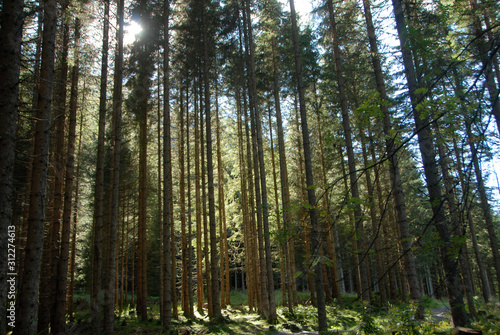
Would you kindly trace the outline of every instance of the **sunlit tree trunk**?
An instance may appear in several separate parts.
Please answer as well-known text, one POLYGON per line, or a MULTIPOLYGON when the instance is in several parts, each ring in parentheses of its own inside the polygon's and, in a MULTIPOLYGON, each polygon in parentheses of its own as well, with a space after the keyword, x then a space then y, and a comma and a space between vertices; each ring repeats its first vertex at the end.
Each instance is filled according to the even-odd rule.
POLYGON ((330 28, 332 36, 332 42, 338 85, 339 94, 342 116, 342 121, 348 159, 348 165, 350 184, 350 188, 352 199, 357 202, 354 207, 355 224, 355 228, 357 244, 357 255, 361 280, 361 293, 362 299, 369 302, 369 287, 367 266, 366 262, 364 240, 364 233, 362 212, 361 207, 357 199, 359 199, 359 194, 355 161, 352 139, 349 112, 347 104, 347 99, 345 91, 344 78, 340 54, 340 48, 338 40, 337 31, 333 7, 332 0, 328 0, 328 7, 330 22, 330 28))
MULTIPOLYGON (((276 166, 275 159, 273 135, 272 131, 273 127, 271 111, 270 107, 268 111, 269 115, 269 131, 270 147, 272 163, 272 170, 274 191, 275 211, 278 233, 279 237, 283 236, 283 231, 281 227, 281 222, 279 201, 276 171, 276 166)), ((284 259, 284 243, 279 239, 279 246, 280 282, 282 293, 282 297, 283 305, 286 305, 287 298, 286 271, 286 263, 284 259)))
POLYGON ((222 319, 220 300, 220 294, 218 264, 216 224, 215 213, 214 185, 212 149, 211 111, 210 100, 210 85, 209 80, 210 64, 208 45, 208 26, 207 17, 208 1, 205 0, 202 16, 203 24, 203 44, 204 60, 203 64, 204 92, 204 101, 206 124, 206 148, 207 154, 208 196, 209 208, 208 212, 209 216, 210 236, 210 256, 211 268, 212 316, 214 320, 219 321, 222 319))
POLYGON ((441 260, 446 276, 446 286, 451 309, 452 320, 455 326, 463 326, 469 323, 467 315, 465 311, 462 292, 459 285, 458 270, 455 264, 455 259, 453 251, 454 244, 450 237, 448 223, 442 205, 442 194, 439 174, 434 152, 434 145, 426 119, 422 117, 421 112, 417 106, 423 97, 418 92, 418 86, 414 63, 412 58, 406 24, 401 0, 393 0, 393 4, 396 22, 396 26, 400 42, 403 59, 404 68, 409 90, 413 114, 419 142, 420 151, 422 158, 429 197, 434 215, 433 222, 436 229, 443 244, 440 248, 441 260))
POLYGON ((285 149, 283 123, 281 112, 281 106, 278 82, 277 61, 277 57, 275 49, 275 41, 273 40, 272 48, 273 58, 273 93, 277 128, 279 161, 280 169, 280 178, 282 202, 283 214, 283 232, 282 236, 285 256, 285 283, 287 287, 288 297, 288 308, 290 313, 293 313, 293 308, 295 301, 292 291, 295 286, 295 282, 291 268, 291 264, 294 260, 290 253, 290 245, 289 236, 289 230, 291 225, 290 202, 290 196, 285 149))
POLYGON ((421 298, 421 291, 418 282, 414 257, 411 249, 410 236, 408 226, 404 196, 402 189, 400 172, 398 164, 398 158, 393 138, 390 133, 392 128, 390 118, 390 114, 387 103, 388 99, 384 82, 374 25, 372 19, 370 0, 364 0, 363 2, 368 35, 377 90, 380 96, 380 107, 384 115, 383 121, 384 125, 384 132, 387 139, 386 142, 387 154, 391 163, 390 168, 390 173, 399 225, 402 236, 401 244, 405 254, 405 269, 407 274, 411 297, 411 299, 415 300, 419 305, 417 316, 419 318, 423 318, 423 308, 421 298))
POLYGON ((219 106, 219 95, 217 79, 216 78, 215 89, 215 112, 216 134, 217 166, 218 202, 219 239, 220 259, 220 274, 221 296, 221 308, 226 308, 226 293, 228 296, 230 292, 226 292, 226 283, 230 280, 225 275, 225 265, 226 257, 225 250, 224 231, 223 226, 225 226, 225 214, 224 191, 224 182, 222 160, 220 133, 219 106))
POLYGON ((290 0, 290 4, 292 24, 292 36, 294 48, 295 63, 295 67, 299 98, 299 106, 302 132, 307 190, 308 196, 309 212, 311 228, 311 239, 315 251, 312 255, 313 260, 317 263, 314 266, 317 301, 319 331, 327 330, 327 325, 325 299, 321 262, 317 262, 321 240, 319 234, 318 212, 316 208, 315 187, 313 176, 312 162, 306 109, 305 102, 304 87, 302 75, 301 53, 299 48, 298 35, 297 20, 295 11, 294 0, 290 0))
MULTIPOLYGON (((244 137, 243 133, 242 116, 242 110, 240 92, 240 87, 236 87, 236 92, 237 116, 238 138, 239 170, 240 178, 241 204, 244 235, 245 251, 245 267, 247 274, 247 284, 248 288, 247 291, 249 311, 253 311, 254 307, 253 292, 253 273, 251 251, 251 243, 249 221, 248 195, 247 188, 247 176, 245 168, 246 163, 243 142, 244 137)), ((243 282, 242 287, 246 284, 243 282)))
POLYGON ((252 117, 252 128, 255 128, 255 132, 257 145, 257 150, 261 193, 262 217, 264 248, 264 257, 260 256, 263 263, 261 265, 262 277, 263 281, 262 284, 265 289, 263 289, 263 309, 264 315, 272 321, 277 320, 274 290, 274 281, 273 276, 269 221, 266 175, 263 149, 262 130, 261 119, 258 106, 257 97, 255 66, 255 48, 253 34, 253 30, 250 18, 250 1, 248 0, 246 2, 249 47, 250 57, 249 61, 250 73, 250 109, 252 117))
MULTIPOLYGON (((250 87, 250 78, 247 74, 244 81, 246 86, 246 90, 244 96, 244 119, 247 153, 248 178, 249 202, 250 224, 249 228, 252 244, 252 248, 250 251, 252 255, 253 279, 253 295, 257 304, 257 310, 259 314, 263 315, 268 308, 264 308, 263 303, 263 298, 267 295, 262 291, 267 287, 263 283, 262 271, 261 267, 264 261, 261 258, 263 247, 262 239, 259 239, 259 227, 261 227, 261 217, 262 211, 256 210, 260 205, 260 192, 258 166, 256 157, 257 153, 255 142, 254 129, 252 129, 252 141, 250 138, 249 117, 248 112, 252 105, 250 96, 251 92, 250 87)), ((245 64, 249 69, 250 52, 249 41, 250 15, 246 0, 242 5, 243 18, 243 42, 245 46, 244 55, 245 53, 245 64)))

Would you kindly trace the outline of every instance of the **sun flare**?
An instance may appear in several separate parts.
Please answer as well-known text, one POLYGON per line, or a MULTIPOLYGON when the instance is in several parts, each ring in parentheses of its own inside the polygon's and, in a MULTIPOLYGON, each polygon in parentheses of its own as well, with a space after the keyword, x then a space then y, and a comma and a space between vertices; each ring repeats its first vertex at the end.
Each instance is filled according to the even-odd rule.
POLYGON ((125 26, 124 43, 126 45, 133 43, 136 38, 141 32, 143 30, 142 26, 138 23, 134 21, 131 21, 125 26))

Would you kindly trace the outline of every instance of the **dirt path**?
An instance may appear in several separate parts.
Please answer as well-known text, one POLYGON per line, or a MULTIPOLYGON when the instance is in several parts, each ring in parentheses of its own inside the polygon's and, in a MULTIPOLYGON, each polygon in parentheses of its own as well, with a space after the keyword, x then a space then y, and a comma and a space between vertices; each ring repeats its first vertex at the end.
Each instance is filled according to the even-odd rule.
POLYGON ((450 310, 449 306, 444 305, 431 309, 432 318, 436 320, 436 322, 446 321, 450 321, 451 319, 450 314, 450 310))

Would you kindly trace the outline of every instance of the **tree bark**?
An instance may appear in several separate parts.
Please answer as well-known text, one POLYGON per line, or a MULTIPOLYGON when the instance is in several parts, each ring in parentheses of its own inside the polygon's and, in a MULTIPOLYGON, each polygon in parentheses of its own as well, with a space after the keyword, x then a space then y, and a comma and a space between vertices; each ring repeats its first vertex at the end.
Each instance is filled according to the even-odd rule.
POLYGON ((220 322, 222 318, 220 302, 220 294, 218 264, 215 210, 213 165, 212 150, 211 110, 210 101, 210 84, 209 80, 210 64, 208 45, 208 23, 206 18, 208 9, 208 1, 205 0, 202 16, 203 24, 203 61, 204 97, 204 101, 206 124, 206 143, 207 159, 208 191, 210 238, 210 259, 211 267, 212 317, 215 321, 220 322))
POLYGON ((362 299, 369 302, 369 290, 368 273, 365 253, 363 220, 361 207, 357 199, 359 199, 359 192, 357 180, 357 176, 350 124, 350 119, 347 104, 347 99, 345 91, 344 77, 343 73, 335 19, 332 0, 328 0, 328 8, 330 20, 330 28, 332 36, 332 44, 334 51, 335 66, 337 74, 338 85, 342 116, 342 121, 348 159, 348 170, 349 174, 351 195, 353 200, 356 201, 354 208, 356 237, 358 250, 356 250, 359 266, 361 281, 361 293, 362 299))
MULTIPOLYGON (((42 254, 42 268, 51 270, 41 272, 40 285, 46 289, 40 291, 39 298, 38 332, 42 334, 48 334, 49 330, 49 324, 54 320, 53 316, 56 298, 57 276, 57 269, 59 261, 61 218, 63 206, 63 194, 65 167, 65 130, 67 107, 68 62, 69 36, 70 27, 63 17, 61 26, 62 40, 62 48, 55 50, 58 54, 58 60, 56 64, 55 75, 53 105, 53 113, 55 143, 51 145, 49 156, 49 176, 48 180, 52 180, 48 188, 49 194, 47 208, 48 206, 47 214, 48 220, 45 225, 46 235, 44 242, 42 254)), ((64 5, 62 11, 64 15, 66 7, 64 5)))
POLYGON ((163 234, 162 239, 163 245, 162 249, 163 255, 163 272, 164 276, 163 281, 163 314, 161 318, 163 325, 163 330, 167 331, 171 328, 172 314, 172 267, 171 228, 172 224, 171 219, 171 213, 170 200, 172 184, 171 167, 170 112, 170 41, 169 30, 170 0, 164 0, 163 6, 164 23, 163 68, 163 93, 164 98, 163 105, 163 133, 163 175, 164 179, 163 198, 163 234))
MULTIPOLYGON (((445 190, 445 198, 448 205, 449 215, 453 233, 459 238, 464 236, 464 229, 461 228, 460 216, 457 199, 454 193, 454 183, 453 178, 449 171, 447 155, 443 144, 443 140, 439 126, 436 122, 434 125, 434 129, 436 136, 436 143, 438 148, 439 160, 439 164, 443 175, 443 179, 445 190)), ((464 240, 459 246, 459 259, 463 282, 463 287, 467 300, 469 315, 475 320, 477 320, 477 314, 474 302, 472 288, 473 284, 471 278, 466 258, 467 256, 467 246, 464 240)))
POLYGON ((294 260, 290 252, 290 246, 293 242, 289 242, 289 231, 291 226, 290 199, 287 165, 286 158, 282 115, 281 114, 281 107, 278 83, 278 77, 275 48, 275 41, 273 41, 273 92, 277 127, 279 163, 280 167, 280 179, 283 215, 283 236, 282 234, 285 257, 285 276, 286 278, 285 283, 287 287, 288 295, 288 309, 290 313, 293 313, 294 300, 292 292, 295 281, 293 276, 291 264, 294 260))
POLYGON ((104 173, 106 117, 107 76, 108 74, 108 44, 109 22, 109 0, 104 0, 103 41, 101 59, 100 91, 99 110, 99 118, 97 152, 95 193, 94 204, 94 223, 93 228, 94 240, 92 252, 93 261, 92 276, 91 305, 92 331, 95 334, 99 334, 101 330, 102 287, 103 237, 104 203, 104 173))
POLYGON ((8 294, 10 288, 7 280, 11 279, 8 274, 20 271, 13 266, 16 260, 8 257, 9 247, 9 233, 13 233, 17 239, 20 235, 15 230, 12 220, 13 193, 16 127, 18 114, 18 101, 22 32, 24 18, 23 9, 25 0, 4 0, 2 4, 0 39, 0 84, 0 136, 0 242, 0 251, 2 255, 0 262, 0 320, 0 334, 5 334, 7 330, 7 325, 11 320, 7 318, 8 294))
POLYGON ((68 274, 70 247, 71 221, 71 214, 73 203, 73 189, 76 135, 78 90, 79 71, 80 25, 80 21, 77 17, 75 21, 75 41, 74 43, 75 63, 72 68, 71 79, 71 87, 69 111, 69 122, 66 164, 64 198, 64 205, 62 219, 61 246, 57 271, 57 282, 56 297, 54 311, 51 323, 52 325, 51 330, 54 334, 65 333, 66 317, 66 300, 68 280, 68 274))
POLYGON ((187 318, 192 317, 189 315, 188 290, 188 270, 189 272, 187 255, 188 251, 187 248, 186 225, 186 212, 185 181, 184 146, 184 102, 183 87, 180 88, 179 115, 179 144, 178 148, 179 152, 178 156, 180 173, 179 175, 180 201, 181 240, 181 252, 182 270, 181 277, 182 281, 181 286, 182 298, 181 300, 183 313, 187 318))
POLYGON ((323 277, 321 263, 319 259, 320 239, 319 232, 318 215, 316 207, 315 186, 313 176, 311 152, 304 91, 304 87, 302 75, 301 52, 299 47, 297 21, 295 9, 294 0, 290 0, 290 4, 292 24, 292 36, 294 49, 295 63, 295 67, 299 98, 299 103, 303 143, 305 164, 307 188, 311 229, 311 238, 313 245, 314 251, 312 255, 313 260, 316 264, 314 265, 316 293, 317 297, 318 321, 320 332, 327 329, 326 309, 325 302, 325 296, 323 284, 323 277))
MULTIPOLYGON (((80 168, 82 140, 84 118, 83 117, 84 113, 81 110, 80 120, 78 148, 76 169, 75 178, 75 194, 73 204, 73 209, 72 213, 73 217, 73 222, 71 234, 71 251, 69 268, 70 280, 69 278, 67 301, 67 309, 70 322, 74 322, 73 306, 74 294, 75 275, 76 253, 76 240, 78 224, 78 220, 80 180, 80 168)), ((84 85, 82 97, 85 96, 85 85, 84 85)), ((84 104, 82 98, 82 107, 84 104)))
MULTIPOLYGON (((479 248, 477 237, 476 229, 474 221, 472 217, 470 205, 466 203, 466 214, 473 248, 476 260, 476 263, 479 269, 479 275, 481 283, 481 289, 484 301, 489 302, 491 298, 491 294, 490 287, 487 274, 479 248)), ((465 176, 463 168, 462 161, 458 146, 456 140, 456 136, 453 137, 454 151, 457 165, 456 168, 459 174, 460 182, 463 192, 467 192, 468 187, 465 182, 465 176)), ((464 194, 465 198, 471 197, 464 194)))
POLYGON ((45 207, 46 201, 47 171, 49 147, 53 82, 54 74, 55 38, 57 26, 57 5, 55 0, 44 0, 44 21, 41 74, 36 110, 36 119, 34 157, 32 168, 32 181, 30 193, 30 208, 28 220, 28 230, 23 273, 23 278, 19 288, 17 315, 24 316, 16 320, 15 334, 35 334, 37 330, 38 300, 42 247, 44 238, 43 233, 46 209, 45 207))
POLYGON ((117 241, 117 231, 119 215, 120 170, 121 150, 122 133, 121 135, 123 92, 122 94, 123 66, 123 58, 124 48, 123 44, 124 28, 124 0, 120 0, 118 4, 117 25, 118 25, 117 38, 117 49, 115 59, 114 84, 113 95, 113 126, 114 142, 112 154, 113 166, 112 178, 111 211, 111 220, 109 224, 108 249, 108 253, 106 277, 106 285, 104 311, 104 329, 106 334, 114 334, 114 322, 115 300, 116 289, 115 285, 116 267, 117 241))
POLYGON ((396 26, 400 42, 405 73, 408 84, 415 125, 418 136, 420 152, 422 156, 429 198, 434 216, 433 221, 435 227, 443 244, 440 248, 441 260, 446 276, 446 286, 451 309, 452 319, 455 326, 463 326, 469 323, 468 317, 464 308, 463 295, 460 289, 457 264, 457 259, 453 256, 454 244, 450 237, 448 223, 442 205, 442 193, 434 150, 434 145, 427 122, 427 118, 422 118, 421 113, 417 106, 423 98, 418 92, 418 85, 415 72, 415 67, 412 58, 406 24, 401 0, 393 0, 393 4, 396 22, 396 26))
POLYGON ((489 238, 491 251, 493 258, 494 266, 497 278, 497 283, 500 292, 500 255, 498 249, 498 242, 492 217, 488 198, 484 184, 481 168, 479 163, 478 150, 471 128, 470 120, 466 120, 466 128, 469 146, 472 154, 472 161, 474 168, 481 207, 482 212, 489 238))
POLYGON ((202 216, 200 188, 201 188, 200 163, 200 143, 198 109, 198 90, 195 84, 193 88, 195 96, 195 135, 195 182, 196 214, 196 248, 197 256, 196 254, 197 266, 197 310, 200 315, 203 315, 204 296, 203 273, 203 258, 202 235, 202 216))

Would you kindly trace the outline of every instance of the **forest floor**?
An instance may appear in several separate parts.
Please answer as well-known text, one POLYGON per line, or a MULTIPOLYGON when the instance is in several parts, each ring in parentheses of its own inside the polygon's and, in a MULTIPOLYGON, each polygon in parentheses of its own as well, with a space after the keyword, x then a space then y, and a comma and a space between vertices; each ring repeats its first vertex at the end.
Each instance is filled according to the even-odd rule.
MULTIPOLYGON (((328 334, 453 334, 453 329, 450 323, 450 311, 446 300, 424 299, 426 315, 425 320, 414 320, 414 306, 407 304, 393 304, 384 309, 373 307, 369 313, 366 305, 355 300, 354 296, 345 296, 341 304, 332 304, 327 306, 328 334)), ((222 310, 225 322, 219 323, 212 323, 206 315, 200 315, 195 310, 195 319, 185 319, 179 307, 179 316, 172 321, 172 334, 186 335, 223 334, 267 334, 272 335, 317 334, 317 309, 309 304, 295 306, 293 315, 289 313, 287 308, 281 306, 277 307, 278 321, 273 325, 254 312, 250 312, 238 295, 232 305, 222 310)), ((148 309, 150 319, 146 322, 141 321, 136 317, 135 310, 128 305, 116 319, 115 326, 115 334, 121 335, 134 334, 164 334, 159 317, 159 308, 157 301, 153 299, 148 309)), ((480 315, 480 320, 472 322, 471 328, 480 330, 485 334, 500 334, 500 303, 481 304, 478 299, 477 307, 480 315)), ((74 335, 83 334, 90 334, 90 314, 88 302, 80 299, 80 304, 76 306, 75 323, 71 324, 68 334, 74 335)))

